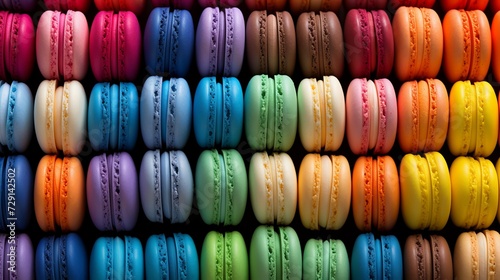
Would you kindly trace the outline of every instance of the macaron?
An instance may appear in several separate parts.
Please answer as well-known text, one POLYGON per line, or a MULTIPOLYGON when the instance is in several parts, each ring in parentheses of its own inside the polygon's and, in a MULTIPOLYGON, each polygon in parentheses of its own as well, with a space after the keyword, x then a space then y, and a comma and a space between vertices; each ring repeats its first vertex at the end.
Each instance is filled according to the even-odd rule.
POLYGON ((85 144, 87 121, 87 97, 83 86, 78 80, 67 81, 62 85, 58 84, 57 80, 44 80, 39 85, 35 96, 33 113, 35 132, 38 143, 43 152, 47 154, 54 154, 60 152, 67 156, 76 156, 81 152, 85 144))
POLYGON ((245 0, 245 3, 248 9, 252 11, 259 10, 266 10, 269 12, 281 11, 285 10, 285 7, 287 3, 287 0, 245 0))
MULTIPOLYGON (((498 180, 500 183, 500 159, 497 159, 497 161, 495 165, 495 167, 497 174, 498 180)), ((497 208, 497 221, 499 221, 500 223, 500 210, 499 212, 497 208)), ((500 197, 499 199, 499 209, 500 207, 500 197)))
POLYGON ((247 249, 243 236, 237 231, 223 232, 209 231, 204 239, 201 251, 200 266, 200 271, 201 279, 239 279, 244 280, 249 278, 249 265, 247 249))
POLYGON ((195 138, 200 147, 207 149, 218 147, 225 148, 235 148, 239 145, 243 129, 244 102, 242 87, 237 77, 222 77, 222 83, 217 81, 217 77, 205 77, 201 79, 195 91, 193 107, 193 122, 195 138))
POLYGON ((94 0, 95 5, 98 10, 105 11, 110 11, 108 10, 117 11, 130 11, 134 13, 139 16, 140 16, 145 7, 146 3, 146 0, 124 0, 118 1, 98 0, 94 0))
POLYGON ((88 131, 90 143, 92 148, 97 151, 120 150, 132 150, 135 146, 139 131, 139 99, 136 87, 133 83, 127 82, 121 82, 118 84, 112 84, 108 82, 104 82, 95 84, 90 94, 88 112, 88 131))
MULTIPOLYGON (((452 9, 445 14, 442 24, 444 44, 443 45, 443 67, 444 73, 449 82, 455 82, 461 80, 465 80, 480 81, 484 80, 490 67, 492 43, 490 25, 487 17, 484 12, 478 10, 468 11, 452 9)), ((477 3, 483 1, 473 1, 477 3)))
POLYGON ((26 233, 17 233, 12 231, 8 234, 0 233, 0 262, 1 266, 0 271, 0 275, 2 275, 2 279, 10 280, 19 279, 35 279, 35 254, 32 242, 28 234, 26 233))
POLYGON ((334 12, 305 12, 300 14, 296 23, 296 31, 297 49, 300 67, 303 75, 308 78, 320 78, 323 76, 333 75, 340 78, 343 74, 344 68, 344 44, 342 27, 338 18, 334 12))
POLYGON ((325 240, 317 239, 309 239, 305 245, 303 255, 303 272, 302 279, 306 280, 325 279, 350 279, 350 270, 349 257, 344 243, 339 239, 329 239, 325 240))
POLYGON ((393 35, 396 38, 394 48, 395 57, 394 64, 394 71, 397 77, 401 81, 405 81, 428 78, 435 78, 438 74, 440 70, 443 57, 443 28, 440 17, 435 10, 427 8, 408 7, 402 6, 397 9, 392 19, 393 35))
POLYGON ((198 253, 194 242, 190 235, 181 233, 173 233, 172 236, 165 236, 165 234, 151 235, 147 240, 144 253, 145 261, 145 279, 159 279, 163 278, 172 279, 198 280, 200 275, 199 270, 198 253))
POLYGON ((450 167, 451 189, 451 219, 454 225, 460 228, 469 229, 485 229, 491 226, 497 215, 497 211, 499 202, 498 178, 495 167, 490 160, 480 157, 475 158, 471 157, 459 156, 454 159, 450 167))
POLYGON ((494 15, 499 11, 500 11, 500 1, 492 0, 490 1, 488 1, 488 7, 491 13, 494 15))
POLYGON ((250 279, 254 280, 263 279, 300 279, 302 276, 302 251, 300 241, 295 230, 291 227, 279 227, 276 229, 272 226, 259 225, 254 231, 251 240, 249 256, 250 266, 250 279))
POLYGON ((399 171, 401 198, 401 213, 404 219, 405 224, 412 230, 442 230, 447 224, 450 214, 452 201, 451 192, 451 180, 447 162, 440 152, 428 152, 423 155, 407 154, 403 157, 400 163, 399 171))
POLYGON ((397 237, 393 235, 382 235, 376 238, 373 233, 366 233, 358 235, 353 246, 351 258, 351 279, 355 280, 368 279, 403 279, 403 261, 401 248, 397 237))
POLYGON ((424 279, 453 279, 453 260, 448 243, 444 237, 439 235, 434 235, 424 236, 421 234, 414 234, 407 237, 403 250, 404 278, 409 280, 424 279))
MULTIPOLYGON (((30 79, 35 63, 35 29, 32 19, 29 14, 20 14, 7 11, 0 11, 0 79, 5 81, 14 80, 24 82, 30 79)), ((4 4, 10 1, 1 1, 4 4)))
MULTIPOLYGON (((87 12, 90 6, 91 0, 43 0, 43 1, 45 5, 48 10, 54 10, 66 12, 69 10, 79 11, 83 12, 87 12)), ((26 0, 24 0, 24 2, 29 2, 26 0)), ((10 1, 14 2, 13 0, 10 1)), ((28 0, 31 1, 33 0, 28 0)))
POLYGON ((0 81, 0 145, 6 148, 8 151, 16 153, 23 153, 28 149, 33 135, 33 97, 30 89, 26 83, 14 81, 11 84, 0 81))
POLYGON ((498 7, 496 12, 495 12, 491 22, 491 50, 492 48, 491 55, 491 71, 495 80, 498 82, 500 81, 500 13, 497 11, 500 11, 500 1, 490 1, 490 3, 497 3, 498 7))
POLYGON ((416 80, 403 83, 400 87, 397 99, 398 113, 398 120, 397 135, 399 146, 404 153, 414 153, 434 151, 440 151, 446 141, 449 123, 449 105, 448 92, 445 85, 439 79, 426 79, 417 81, 416 80))
POLYGON ((152 0, 150 1, 153 7, 169 7, 177 9, 191 10, 193 6, 193 4, 197 1, 193 0, 152 0))
POLYGON ((453 84, 449 94, 449 126, 447 136, 447 141, 448 147, 451 153, 456 156, 463 155, 469 155, 487 157, 492 154, 497 144, 499 132, 499 108, 496 94, 491 84, 486 81, 475 82, 467 81, 458 81, 453 84))
POLYGON ((395 163, 391 156, 378 156, 374 158, 371 157, 361 156, 355 162, 352 172, 352 210, 356 227, 362 231, 370 231, 374 230, 383 231, 389 231, 394 227, 397 221, 400 209, 400 191, 398 171, 395 163))
POLYGON ((135 226, 138 218, 139 210, 139 189, 136 169, 132 157, 126 152, 120 152, 111 154, 102 154, 94 156, 89 163, 86 180, 86 190, 88 207, 91 219, 96 228, 101 231, 131 231, 135 226))
POLYGON ((141 242, 138 238, 129 236, 119 237, 109 237, 101 236, 94 242, 90 256, 89 267, 93 279, 99 280, 100 279, 144 279, 144 257, 143 248, 141 242))
MULTIPOLYGON (((37 24, 36 37, 36 56, 39 69, 43 77, 48 80, 55 79, 68 81, 71 80, 81 80, 86 76, 89 62, 89 30, 86 17, 82 12, 70 10, 66 12, 47 10, 41 16, 37 24)), ((90 50, 92 52, 92 45, 90 50)))
POLYGON ((245 212, 248 193, 248 186, 247 173, 244 161, 239 152, 233 149, 225 149, 220 151, 214 150, 204 150, 200 155, 197 161, 195 175, 195 193, 198 209, 202 219, 207 225, 238 225, 242 220, 245 212))
POLYGON ((79 235, 75 233, 63 234, 65 235, 56 236, 52 235, 43 237, 38 244, 36 249, 35 264, 35 273, 36 279, 73 279, 77 280, 82 279, 88 279, 89 275, 89 261, 87 252, 83 241, 79 235))
POLYGON ((323 79, 307 78, 302 79, 298 87, 297 97, 298 109, 298 131, 301 142, 306 151, 311 152, 334 152, 338 150, 343 142, 345 133, 346 115, 344 92, 341 84, 336 76, 324 76, 323 79))
POLYGON ((295 141, 297 129, 298 110, 297 107, 297 96, 293 80, 289 76, 283 75, 274 75, 273 77, 266 75, 255 75, 249 81, 245 92, 244 107, 245 132, 248 143, 251 148, 257 151, 269 150, 286 152, 290 149, 295 141))
POLYGON ((453 252, 453 265, 454 279, 481 279, 485 278, 496 279, 500 276, 500 269, 498 265, 500 262, 500 236, 498 232, 494 230, 485 230, 481 232, 470 231, 461 233, 456 240, 453 252))
POLYGON ((250 75, 265 74, 271 75, 282 74, 291 76, 294 74, 296 61, 296 34, 294 21, 291 15, 288 11, 269 13, 265 10, 253 11, 249 16, 246 23, 246 51, 250 75))
POLYGON ((165 79, 160 76, 150 76, 144 83, 140 99, 140 123, 143 140, 148 149, 158 149, 162 148, 173 149, 182 149, 187 144, 191 130, 192 114, 192 102, 190 89, 187 81, 183 78, 175 78, 165 79))
POLYGON ((86 212, 85 177, 82 165, 80 161, 77 157, 68 157, 60 158, 55 155, 45 155, 40 160, 37 167, 34 183, 34 207, 37 221, 40 228, 45 232, 52 232, 56 231, 67 232, 80 230, 86 212))
POLYGON ((226 8, 235 7, 239 6, 242 2, 242 0, 197 0, 198 4, 203 8, 210 7, 217 7, 226 8))
POLYGON ((386 11, 382 10, 376 10, 368 11, 364 9, 353 9, 348 11, 345 19, 344 30, 344 42, 346 50, 346 59, 350 74, 354 78, 368 78, 373 75, 378 78, 388 77, 392 71, 394 60, 394 38, 390 19, 386 11))
POLYGON ((377 10, 381 10, 386 9, 388 0, 343 0, 343 6, 344 6, 346 10, 356 9, 377 10))
POLYGON ((313 12, 325 11, 329 11, 338 12, 340 9, 342 4, 342 0, 322 0, 318 1, 314 0, 289 0, 288 2, 291 11, 295 14, 299 14, 303 12, 308 12, 315 11, 313 12))
POLYGON ((99 11, 94 17, 90 31, 89 47, 90 63, 94 77, 99 82, 111 81, 132 82, 138 77, 141 60, 141 30, 139 22, 135 14, 130 11, 121 11, 117 12, 111 11, 99 11))
POLYGON ((252 208, 255 216, 259 223, 266 224, 289 225, 293 220, 295 216, 297 205, 297 177, 295 167, 291 157, 286 153, 278 153, 256 152, 251 157, 248 174, 248 181, 252 208))
POLYGON ((470 11, 475 10, 479 10, 484 11, 488 5, 488 2, 494 2, 497 0, 490 0, 492 1, 486 0, 440 0, 440 5, 444 12, 447 12, 453 9, 460 10, 470 11))
POLYGON ((191 212, 194 195, 194 180, 189 161, 187 157, 183 151, 179 150, 160 152, 160 150, 150 150, 145 153, 142 159, 139 176, 139 186, 141 203, 144 213, 149 220, 153 222, 164 222, 164 218, 169 220, 172 223, 183 223, 187 221, 191 212))
POLYGON ((342 155, 323 155, 310 153, 303 158, 300 166, 298 178, 298 203, 301 222, 305 228, 313 230, 318 230, 322 228, 329 230, 338 230, 344 225, 350 212, 351 194, 351 170, 346 157, 342 155))
POLYGON ((236 7, 232 8, 206 7, 202 12, 200 16, 196 31, 196 59, 199 74, 204 77, 209 76, 238 76, 241 70, 244 58, 245 42, 245 20, 240 9, 236 7))
POLYGON ((4 1, 0 1, 0 10, 5 11, 26 12, 30 12, 34 11, 37 5, 37 1, 35 0, 6 0, 4 1))
POLYGON ((352 79, 348 87, 346 97, 346 122, 347 138, 350 149, 354 154, 361 155, 365 155, 369 153, 378 154, 387 154, 392 148, 396 139, 397 129, 397 103, 395 91, 391 81, 385 78, 376 80, 368 80, 364 78, 352 79))
POLYGON ((34 191, 33 184, 33 172, 27 158, 23 155, 13 155, 6 157, 0 157, 0 174, 1 178, 0 191, 0 232, 25 231, 30 225, 33 209, 33 195, 34 191))

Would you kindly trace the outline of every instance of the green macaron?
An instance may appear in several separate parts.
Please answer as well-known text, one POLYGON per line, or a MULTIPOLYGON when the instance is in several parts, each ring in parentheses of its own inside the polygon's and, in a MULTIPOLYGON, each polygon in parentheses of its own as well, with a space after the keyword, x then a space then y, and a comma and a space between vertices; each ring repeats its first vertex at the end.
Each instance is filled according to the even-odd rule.
POLYGON ((260 225, 255 230, 251 239, 250 252, 250 273, 251 279, 257 280, 268 279, 301 279, 302 275, 302 251, 300 242, 295 230, 291 227, 278 227, 276 232, 273 226, 260 225))
POLYGON ((206 150, 201 153, 197 161, 195 177, 195 192, 198 209, 203 220, 206 224, 225 225, 238 225, 241 221, 245 212, 248 194, 247 177, 246 167, 242 158, 238 151, 233 149, 219 151, 215 150, 206 150))
POLYGON ((350 267, 349 260, 346 248, 344 244, 341 240, 329 239, 330 240, 309 239, 305 245, 303 257, 303 280, 330 279, 350 279, 350 267))
POLYGON ((237 231, 221 233, 214 231, 210 231, 205 238, 202 247, 200 265, 200 269, 201 279, 239 279, 243 280, 248 279, 249 272, 248 267, 248 255, 245 242, 241 234, 237 231))
POLYGON ((272 78, 267 75, 255 75, 250 79, 245 92, 244 108, 245 120, 245 131, 248 143, 252 149, 259 151, 269 150, 286 152, 291 148, 295 140, 297 130, 298 110, 296 89, 293 81, 289 76, 283 75, 275 75, 272 78))

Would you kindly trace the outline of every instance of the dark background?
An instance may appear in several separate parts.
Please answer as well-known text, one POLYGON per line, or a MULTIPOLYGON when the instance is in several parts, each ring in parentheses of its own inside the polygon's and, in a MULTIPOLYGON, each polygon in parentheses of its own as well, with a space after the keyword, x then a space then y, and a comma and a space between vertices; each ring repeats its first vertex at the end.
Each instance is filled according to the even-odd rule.
MULTIPOLYGON (((219 226, 207 225, 202 221, 195 204, 188 221, 183 224, 170 224, 167 220, 164 224, 150 222, 144 215, 141 208, 137 224, 133 231, 127 232, 101 232, 94 227, 87 210, 82 228, 78 232, 84 241, 89 255, 96 239, 101 236, 119 236, 128 235, 138 237, 144 246, 149 235, 164 233, 168 235, 174 232, 181 232, 190 234, 196 243, 199 255, 201 251, 201 246, 206 233, 211 230, 224 231, 239 231, 245 239, 249 250, 251 236, 254 230, 259 225, 254 215, 248 198, 245 215, 241 223, 237 226, 219 226)), ((290 226, 294 228, 300 239, 303 247, 309 238, 331 238, 343 240, 350 256, 355 238, 362 232, 355 227, 352 210, 345 224, 340 230, 331 231, 325 230, 313 231, 304 228, 301 223, 297 206, 295 218, 290 226)), ((450 218, 445 229, 435 232, 425 231, 410 231, 404 223, 400 214, 397 224, 391 231, 382 233, 375 231, 375 235, 384 234, 394 234, 399 239, 402 249, 407 235, 418 233, 442 235, 446 238, 452 251, 457 237, 460 233, 466 231, 453 225, 450 218)), ((39 147, 34 131, 30 148, 24 153, 30 161, 34 176, 39 161, 44 154, 39 147)), ((197 144, 192 130, 189 142, 183 150, 189 158, 192 170, 194 175, 197 159, 202 150, 197 144)), ((55 233, 46 233, 40 230, 33 211, 30 228, 25 232, 29 234, 35 248, 42 237, 50 235, 55 233)), ((303 148, 297 132, 296 142, 289 153, 293 160, 298 175, 300 163, 306 152, 303 148)), ((190 73, 185 77, 189 84, 193 96, 198 83, 201 78, 196 67, 195 54, 193 54, 190 73)), ((142 157, 147 150, 140 135, 135 149, 130 153, 134 159, 137 171, 139 171, 142 157)), ((82 162, 85 172, 92 157, 101 153, 92 150, 88 139, 82 153, 78 156, 82 162)), ((248 145, 243 133, 241 142, 237 149, 241 154, 248 167, 253 152, 248 145)), ((352 169, 357 156, 351 153, 347 143, 348 138, 344 137, 344 143, 339 150, 330 154, 343 155, 349 160, 352 169)), ((38 86, 43 79, 36 65, 32 77, 27 83, 34 97, 38 86)), ((86 91, 88 99, 95 82, 90 65, 85 79, 81 81, 86 91)), ((245 56, 241 74, 238 77, 244 91, 251 76, 248 72, 247 62, 248 58, 245 56)), ((139 93, 145 80, 150 75, 146 72, 143 60, 141 70, 135 83, 139 93)), ((390 153, 398 167, 403 155, 396 140, 395 144, 390 153)), ((345 94, 351 78, 346 63, 343 76, 339 78, 345 94)), ((37 23, 45 8, 43 1, 39 1, 36 11, 31 15, 36 28, 37 23)), ((142 32, 152 7, 148 0, 147 7, 139 17, 142 32)), ((302 75, 299 63, 297 58, 296 71, 292 77, 297 88, 302 79, 307 78, 302 75)), ((196 2, 192 12, 195 30, 202 10, 196 2)), ((93 18, 97 11, 92 2, 90 10, 86 14, 90 31, 93 18)), ((454 158, 449 152, 446 143, 441 151, 450 166, 454 158)), ((498 94, 500 84, 493 79, 491 71, 485 79, 491 83, 498 94)), ((246 20, 250 14, 243 0, 239 7, 242 11, 246 20)), ((401 84, 393 74, 390 78, 397 93, 401 84)), ((499 150, 498 145, 494 153, 488 158, 495 164, 499 156, 499 150)), ((442 80, 450 91, 452 84, 448 82, 442 73, 437 77, 442 80)), ((444 15, 439 6, 439 0, 436 0, 435 9, 442 19, 444 15)), ((341 10, 337 13, 343 26, 345 11, 341 10)), ((490 229, 499 230, 499 222, 495 219, 490 229)), ((492 14, 487 8, 486 12, 491 24, 492 14)), ((395 11, 387 10, 391 19, 395 11)), ((299 15, 292 15, 295 23, 299 15)))

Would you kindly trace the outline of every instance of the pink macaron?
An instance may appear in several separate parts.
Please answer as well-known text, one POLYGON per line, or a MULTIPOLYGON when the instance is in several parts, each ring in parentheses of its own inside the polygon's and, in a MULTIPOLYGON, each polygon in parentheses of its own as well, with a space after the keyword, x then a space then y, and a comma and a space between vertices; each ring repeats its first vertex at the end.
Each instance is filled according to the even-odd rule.
POLYGON ((370 153, 377 154, 385 154, 389 152, 393 146, 396 138, 397 126, 397 104, 395 91, 391 81, 387 79, 370 80, 364 79, 353 79, 348 88, 346 98, 346 126, 348 142, 352 152, 359 155, 365 155, 370 153))
POLYGON ((98 10, 105 11, 130 11, 136 14, 136 15, 140 15, 144 9, 145 8, 146 0, 116 0, 112 1, 106 0, 94 0, 95 6, 96 6, 98 10))
POLYGON ((86 12, 89 8, 91 1, 92 0, 44 0, 45 6, 50 10, 64 11, 63 12, 70 10, 86 12))
POLYGON ((36 56, 40 72, 45 79, 82 80, 86 75, 88 68, 88 51, 89 33, 87 21, 85 16, 82 12, 69 10, 65 13, 58 11, 47 10, 43 13, 37 26, 36 37, 36 56))
POLYGON ((32 74, 35 58, 35 31, 33 22, 29 14, 21 14, 11 13, 7 11, 0 11, 0 79, 5 81, 14 80, 23 82, 28 80, 32 74))
POLYGON ((100 82, 110 81, 114 80, 119 81, 134 81, 138 75, 141 58, 141 44, 142 40, 139 22, 135 14, 129 11, 121 11, 117 12, 109 11, 99 11, 93 20, 90 32, 90 62, 93 73, 96 79, 100 82))

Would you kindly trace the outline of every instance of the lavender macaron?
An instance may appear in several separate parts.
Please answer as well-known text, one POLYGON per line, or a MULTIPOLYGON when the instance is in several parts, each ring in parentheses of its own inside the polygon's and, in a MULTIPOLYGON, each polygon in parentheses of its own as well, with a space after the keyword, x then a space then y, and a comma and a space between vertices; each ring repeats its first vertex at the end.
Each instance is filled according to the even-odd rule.
POLYGON ((139 193, 137 173, 132 157, 126 152, 120 152, 107 155, 103 154, 93 157, 89 164, 87 176, 87 202, 91 218, 95 226, 101 231, 129 231, 133 229, 138 219, 139 207, 139 193))
POLYGON ((4 234, 0 234, 0 274, 3 279, 34 279, 35 275, 34 250, 32 242, 27 233, 17 233, 4 234))

